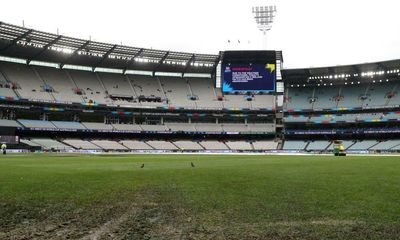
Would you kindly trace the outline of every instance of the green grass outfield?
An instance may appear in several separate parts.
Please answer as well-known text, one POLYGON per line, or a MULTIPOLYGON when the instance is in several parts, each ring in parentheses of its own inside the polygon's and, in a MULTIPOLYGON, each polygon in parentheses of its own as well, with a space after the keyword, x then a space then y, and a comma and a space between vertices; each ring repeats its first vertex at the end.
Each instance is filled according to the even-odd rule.
POLYGON ((237 239, 400 239, 400 157, 364 156, 337 158, 329 156, 285 156, 203 155, 67 155, 32 154, 28 155, 9 155, 0 157, 0 239, 237 239), (191 162, 196 165, 192 169, 191 162))

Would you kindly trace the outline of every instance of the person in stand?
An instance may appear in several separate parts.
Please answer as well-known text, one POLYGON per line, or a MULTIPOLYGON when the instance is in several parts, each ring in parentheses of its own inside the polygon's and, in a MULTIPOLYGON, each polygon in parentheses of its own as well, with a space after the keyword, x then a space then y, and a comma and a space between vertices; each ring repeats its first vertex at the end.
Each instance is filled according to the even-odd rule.
POLYGON ((1 150, 2 150, 4 156, 6 153, 7 146, 4 142, 1 146, 1 150))

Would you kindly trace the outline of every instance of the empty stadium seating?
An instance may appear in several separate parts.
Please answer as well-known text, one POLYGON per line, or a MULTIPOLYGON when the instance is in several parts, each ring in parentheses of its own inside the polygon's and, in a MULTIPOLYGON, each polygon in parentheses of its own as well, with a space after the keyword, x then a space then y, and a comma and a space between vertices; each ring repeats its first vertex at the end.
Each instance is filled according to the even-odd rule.
POLYGON ((357 142, 347 149, 348 150, 367 150, 374 146, 378 143, 376 140, 365 140, 363 141, 359 141, 357 142))
POLYGON ((16 97, 16 93, 23 98, 44 101, 70 102, 114 105, 144 107, 165 106, 180 107, 192 109, 219 109, 223 108, 234 109, 271 109, 275 107, 275 97, 271 95, 257 95, 249 97, 242 95, 223 95, 220 90, 215 88, 215 84, 212 79, 206 78, 155 77, 135 75, 125 75, 114 73, 95 72, 67 69, 61 69, 39 66, 30 66, 14 63, 0 62, 0 82, 15 83, 18 87, 15 91, 9 88, 0 87, 0 96, 16 97))
POLYGON ((94 144, 89 141, 78 139, 68 139, 63 141, 64 143, 73 147, 76 149, 89 150, 101 150, 102 148, 94 144))
POLYGON ((227 146, 222 142, 216 141, 203 141, 199 143, 205 150, 229 150, 227 146))
POLYGON ((252 143, 253 145, 254 150, 276 150, 278 146, 278 142, 270 141, 256 141, 252 143))
POLYGON ((203 149, 197 142, 189 141, 177 141, 173 142, 175 146, 182 150, 203 150, 203 149))
POLYGON ((36 128, 51 129, 55 129, 57 128, 53 123, 49 121, 33 120, 23 119, 19 119, 18 122, 22 124, 24 127, 31 128, 36 128))
POLYGON ((163 141, 147 141, 146 143, 155 149, 160 150, 178 150, 178 147, 177 147, 173 144, 171 142, 163 141))
POLYGON ((112 125, 108 124, 101 123, 89 122, 82 122, 82 125, 86 127, 87 129, 100 130, 112 130, 114 129, 112 125))
POLYGON ((307 145, 306 150, 313 151, 321 151, 327 149, 331 143, 330 141, 314 141, 312 142, 311 142, 307 145))
POLYGON ((229 148, 229 149, 234 150, 247 151, 254 150, 249 142, 241 141, 227 141, 226 144, 229 148))
POLYGON ((119 143, 115 141, 105 140, 92 140, 91 143, 105 150, 127 150, 127 148, 119 143))
POLYGON ((285 141, 283 146, 283 150, 304 150, 307 144, 307 142, 303 141, 285 141))
POLYGON ((121 145, 131 150, 152 150, 153 148, 144 142, 143 141, 131 140, 124 140, 119 142, 121 145))
POLYGON ((400 97, 396 93, 391 99, 386 96, 391 92, 396 92, 396 85, 392 83, 371 83, 369 84, 346 85, 336 86, 329 86, 309 87, 287 88, 287 96, 286 103, 287 109, 320 109, 343 108, 351 108, 362 107, 366 108, 373 107, 381 107, 398 105, 400 97))
POLYGON ((45 150, 53 150, 51 149, 58 150, 72 150, 73 148, 69 146, 55 140, 44 138, 33 138, 35 139, 30 139, 30 141, 39 145, 45 150))

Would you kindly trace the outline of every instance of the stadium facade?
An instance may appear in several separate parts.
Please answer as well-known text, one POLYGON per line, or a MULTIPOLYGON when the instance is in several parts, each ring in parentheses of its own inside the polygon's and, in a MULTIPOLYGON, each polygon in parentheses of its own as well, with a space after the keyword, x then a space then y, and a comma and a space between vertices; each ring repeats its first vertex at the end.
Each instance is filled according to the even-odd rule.
POLYGON ((282 69, 283 57, 280 51, 240 52, 221 52, 215 55, 165 51, 116 45, 79 39, 42 32, 0 22, 0 97, 1 103, 0 140, 15 149, 57 151, 151 151, 254 152, 304 151, 325 152, 333 150, 332 140, 343 140, 347 151, 364 152, 398 152, 400 148, 400 131, 398 124, 400 117, 400 80, 400 60, 345 66, 308 69, 282 69), (254 83, 260 76, 241 72, 234 76, 241 81, 231 82, 225 90, 224 78, 232 75, 231 69, 245 69, 263 66, 264 73, 273 79, 272 85, 265 89, 253 84, 256 89, 240 91, 234 88, 250 76, 254 83))

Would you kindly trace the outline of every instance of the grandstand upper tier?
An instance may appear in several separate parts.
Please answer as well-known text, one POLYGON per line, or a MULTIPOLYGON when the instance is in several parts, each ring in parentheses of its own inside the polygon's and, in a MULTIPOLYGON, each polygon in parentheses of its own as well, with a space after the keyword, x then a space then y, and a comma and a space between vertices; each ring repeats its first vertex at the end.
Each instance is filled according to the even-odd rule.
POLYGON ((275 95, 224 95, 215 83, 216 68, 221 58, 220 55, 186 53, 131 47, 97 42, 48 33, 0 22, 0 97, 10 100, 24 100, 38 102, 61 103, 76 103, 93 106, 102 105, 124 107, 150 108, 215 109, 228 109, 274 110, 276 105, 275 95))
POLYGON ((282 75, 285 82, 285 95, 284 108, 289 111, 310 110, 316 111, 327 110, 356 109, 387 108, 395 108, 400 106, 400 98, 399 94, 400 88, 400 60, 393 60, 382 62, 344 66, 319 68, 283 70, 282 75))

